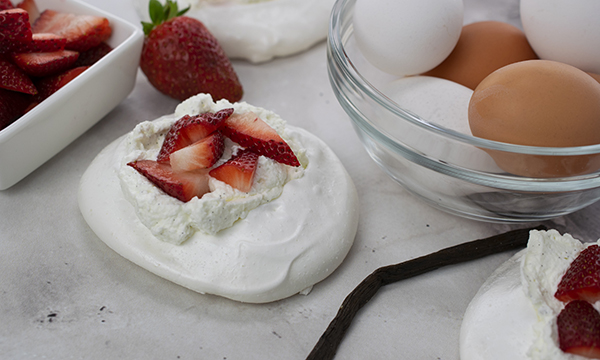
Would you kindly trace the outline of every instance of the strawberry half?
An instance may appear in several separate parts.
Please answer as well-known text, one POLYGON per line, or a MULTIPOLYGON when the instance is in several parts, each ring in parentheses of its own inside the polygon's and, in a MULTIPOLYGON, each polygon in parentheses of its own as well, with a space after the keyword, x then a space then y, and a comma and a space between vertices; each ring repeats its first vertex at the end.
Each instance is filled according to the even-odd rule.
POLYGON ((38 91, 30 78, 17 66, 8 60, 0 57, 0 88, 24 93, 33 95, 38 93, 38 91))
POLYGON ((27 74, 36 77, 40 77, 52 75, 69 69, 79 57, 79 53, 74 51, 66 50, 59 50, 61 51, 49 52, 38 52, 14 54, 12 57, 13 62, 27 74))
POLYGON ((209 191, 207 171, 178 173, 175 173, 168 164, 163 164, 150 160, 139 160, 127 164, 144 176, 155 185, 169 195, 182 201, 186 202, 195 197, 199 198, 209 191))
POLYGON ((188 146, 174 152, 170 154, 170 164, 174 172, 179 172, 192 171, 198 169, 202 169, 209 168, 215 164, 222 156, 225 148, 223 135, 218 130, 212 134, 188 146))
POLYGON ((223 164, 209 172, 209 175, 218 180, 222 181, 243 192, 248 192, 252 187, 258 161, 259 155, 249 150, 240 150, 237 155, 223 164))
POLYGON ((176 2, 167 0, 164 6, 157 0, 150 0, 149 7, 152 23, 142 23, 146 35, 140 60, 140 67, 152 85, 161 92, 175 99, 183 100, 200 93, 209 93, 214 100, 226 99, 234 103, 243 97, 243 88, 231 63, 215 37, 210 32, 199 20, 182 15, 188 10, 179 11, 176 2))
POLYGON ((26 48, 27 44, 32 41, 32 29, 29 20, 29 14, 25 10, 18 8, 6 10, 0 11, 0 52, 8 53, 12 51, 17 51, 26 48))
POLYGON ((32 29, 34 33, 53 33, 57 35, 65 37, 67 40, 65 47, 66 49, 78 51, 85 51, 96 46, 105 41, 110 37, 112 31, 108 19, 102 17, 90 15, 80 15, 76 14, 59 12, 52 10, 45 10, 33 24, 32 29))
POLYGON ((591 245, 584 249, 571 264, 559 283, 555 296, 559 300, 565 302, 581 299, 592 303, 600 299, 600 247, 597 245, 591 245))
POLYGON ((265 122, 252 112, 248 112, 243 114, 234 114, 225 121, 222 130, 225 136, 229 137, 233 141, 246 148, 250 149, 254 152, 272 159, 278 162, 292 166, 300 166, 299 161, 287 143, 280 137, 278 133, 265 122))
POLYGON ((174 123, 167 134, 157 158, 158 162, 168 163, 170 154, 191 144, 204 138, 221 127, 225 120, 230 117, 234 110, 230 108, 221 110, 215 113, 205 113, 193 116, 186 115, 174 123))
POLYGON ((560 349, 565 352, 582 356, 596 359, 600 358, 600 314, 592 305, 585 301, 581 300, 575 300, 566 305, 557 318, 557 324, 560 349))

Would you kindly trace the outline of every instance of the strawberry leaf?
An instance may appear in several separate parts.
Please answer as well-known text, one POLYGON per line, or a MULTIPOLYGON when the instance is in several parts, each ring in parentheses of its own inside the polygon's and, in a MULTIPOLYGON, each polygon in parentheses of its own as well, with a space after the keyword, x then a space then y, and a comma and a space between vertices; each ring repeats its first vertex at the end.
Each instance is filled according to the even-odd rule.
POLYGON ((192 5, 188 5, 188 7, 179 11, 177 14, 177 16, 181 16, 185 14, 186 12, 190 10, 191 6, 192 5))
POLYGON ((148 35, 151 32, 155 26, 153 23, 145 22, 142 21, 141 23, 143 28, 144 34, 148 35))
POLYGON ((163 22, 165 18, 164 13, 163 5, 157 0, 150 0, 149 5, 149 13, 152 24, 159 24, 163 22))
POLYGON ((149 13, 151 22, 146 22, 142 21, 143 32, 148 36, 152 30, 157 26, 163 23, 172 19, 180 16, 186 13, 191 7, 191 5, 184 9, 179 10, 177 2, 170 0, 166 0, 164 6, 159 0, 149 0, 149 13))
POLYGON ((166 4, 165 5, 165 20, 169 20, 177 16, 178 11, 178 7, 176 2, 173 2, 169 0, 167 0, 166 4))

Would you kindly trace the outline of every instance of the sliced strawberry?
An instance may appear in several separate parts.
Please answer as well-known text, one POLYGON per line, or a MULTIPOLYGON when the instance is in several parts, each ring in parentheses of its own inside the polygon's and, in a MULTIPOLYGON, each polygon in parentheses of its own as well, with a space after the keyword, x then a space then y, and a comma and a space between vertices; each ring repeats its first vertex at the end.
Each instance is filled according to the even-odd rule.
POLYGON ((34 108, 40 103, 32 99, 29 102, 27 107, 25 108, 24 113, 25 114, 34 108))
POLYGON ((74 64, 80 53, 69 50, 61 50, 54 52, 24 53, 16 54, 12 55, 13 62, 27 74, 36 77, 40 77, 52 75, 69 69, 74 64))
POLYGON ((35 99, 38 103, 42 101, 64 86, 78 76, 89 67, 83 66, 81 67, 73 68, 59 74, 54 75, 37 79, 35 84, 39 92, 35 97, 35 99))
POLYGON ((237 155, 223 164, 209 172, 209 175, 218 180, 222 181, 243 192, 248 192, 252 187, 259 156, 255 153, 249 150, 241 150, 237 155))
POLYGON ((566 305, 557 318, 557 324, 560 349, 565 352, 582 356, 596 359, 600 358, 600 313, 588 302, 581 300, 575 300, 566 305))
POLYGON ((0 52, 4 52, 6 53, 26 48, 27 44, 31 42, 32 38, 32 30, 28 14, 25 10, 18 8, 6 10, 0 11, 0 52))
POLYGON ((170 164, 174 172, 182 172, 208 168, 214 165, 221 157, 224 151, 224 137, 220 131, 215 131, 214 133, 188 146, 178 150, 170 154, 170 164))
POLYGON ((0 0, 0 10, 5 10, 12 9, 15 7, 12 3, 11 0, 0 0))
POLYGON ((278 133, 265 122, 252 112, 248 112, 243 114, 234 114, 226 120, 223 126, 223 133, 233 141, 246 148, 250 149, 256 153, 272 159, 278 162, 292 166, 301 166, 292 150, 286 142, 280 137, 278 133))
POLYGON ((65 37, 67 41, 65 48, 70 50, 81 51, 85 51, 94 47, 107 40, 110 36, 112 31, 108 19, 101 17, 90 15, 80 15, 69 13, 64 13, 51 10, 45 10, 34 23, 32 29, 34 33, 53 33, 65 37))
POLYGON ((195 197, 201 198, 205 193, 209 192, 208 179, 207 171, 190 172, 180 173, 175 173, 168 164, 162 164, 152 160, 139 160, 127 164, 131 166, 155 185, 169 195, 182 201, 186 202, 195 197))
POLYGON ((37 6, 36 2, 33 0, 24 0, 18 4, 17 3, 17 7, 23 9, 27 11, 29 15, 29 22, 33 24, 40 14, 39 8, 37 6))
POLYGON ((90 66, 94 64, 99 60, 112 51, 112 47, 104 42, 99 45, 86 51, 80 53, 79 57, 74 66, 90 66))
POLYGON ((26 48, 23 52, 52 52, 62 50, 64 50, 66 43, 66 38, 55 34, 49 33, 40 33, 32 35, 32 41, 28 44, 26 48))
POLYGON ((24 93, 33 95, 39 93, 31 79, 17 66, 5 58, 0 58, 0 88, 24 93))
POLYGON ((225 120, 233 113, 233 108, 221 110, 215 113, 205 113, 193 116, 186 115, 173 124, 166 136, 161 148, 156 161, 168 163, 170 154, 199 140, 204 138, 221 127, 225 120))
POLYGON ((31 95, 27 95, 23 93, 0 89, 0 131, 12 123, 25 113, 28 105, 31 100, 31 95))
POLYGON ((565 302, 579 299, 588 301, 592 303, 600 299, 600 247, 597 245, 591 245, 584 249, 572 263, 563 276, 558 286, 555 296, 558 300, 565 302))

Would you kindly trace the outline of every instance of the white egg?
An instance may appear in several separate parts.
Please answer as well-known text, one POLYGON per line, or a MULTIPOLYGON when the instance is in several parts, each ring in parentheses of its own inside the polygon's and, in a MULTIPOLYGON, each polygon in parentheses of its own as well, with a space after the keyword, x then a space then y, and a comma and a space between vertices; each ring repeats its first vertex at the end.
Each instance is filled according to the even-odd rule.
POLYGON ((540 58, 562 62, 579 68, 587 72, 600 73, 600 0, 521 0, 520 11, 524 31, 529 42, 534 50, 540 58))
POLYGON ((381 91, 402 108, 418 116, 423 121, 441 126, 463 134, 471 135, 468 120, 468 104, 473 93, 471 89, 451 81, 435 77, 423 76, 412 76, 399 79, 383 86, 381 91))
MULTIPOLYGON (((199 19, 205 25, 218 40, 228 57, 245 59, 255 63, 267 61, 277 57, 291 55, 305 50, 326 38, 328 29, 329 16, 335 0, 179 0, 178 4, 181 9, 191 4, 191 8, 185 15, 199 19)), ((148 6, 149 0, 132 0, 138 14, 142 20, 148 21, 148 6)))
POLYGON ((357 0, 354 11, 353 20, 354 34, 359 48, 367 60, 381 70, 394 75, 411 75, 426 72, 441 63, 450 53, 457 43, 463 24, 463 0, 357 0))
MULTIPOLYGON (((468 120, 468 104, 473 93, 471 89, 454 82, 440 78, 425 76, 411 76, 401 78, 381 86, 380 89, 386 97, 393 101, 402 109, 410 113, 422 122, 430 124, 435 127, 448 129, 464 135, 471 136, 468 120)), ((381 115, 378 120, 378 124, 384 133, 389 134, 389 136, 404 140, 404 145, 411 147, 413 151, 425 153, 439 159, 471 169, 485 169, 491 172, 497 172, 501 171, 490 156, 480 149, 458 146, 455 142, 451 147, 449 142, 443 141, 432 132, 425 133, 413 126, 407 126, 408 122, 400 122, 397 117, 381 115)), ((436 183, 434 187, 440 188, 443 184, 436 183)))

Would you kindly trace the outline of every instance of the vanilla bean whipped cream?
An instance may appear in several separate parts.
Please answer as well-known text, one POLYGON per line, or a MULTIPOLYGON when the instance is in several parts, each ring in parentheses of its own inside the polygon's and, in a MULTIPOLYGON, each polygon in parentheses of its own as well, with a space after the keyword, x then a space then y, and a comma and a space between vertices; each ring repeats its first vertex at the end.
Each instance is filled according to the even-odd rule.
MULTIPOLYGON (((246 217, 250 211, 280 196, 286 183, 303 176, 308 160, 305 155, 306 151, 297 141, 286 134, 284 121, 275 113, 243 103, 232 104, 225 100, 214 103, 209 95, 203 94, 186 100, 177 107, 174 114, 166 116, 154 121, 148 121, 138 124, 131 133, 127 135, 123 149, 124 153, 120 166, 119 175, 124 195, 132 203, 140 220, 158 239, 175 244, 181 244, 197 231, 212 235, 231 226, 237 221, 246 217), (252 189, 247 193, 238 190, 221 181, 211 177, 209 181, 210 192, 200 198, 196 198, 184 203, 168 195, 127 164, 132 161, 144 159, 155 160, 161 148, 164 139, 172 124, 185 115, 195 115, 206 112, 216 112, 226 108, 233 108, 236 113, 253 112, 276 130, 291 147, 303 166, 295 167, 282 164, 260 155, 252 189)), ((215 166, 219 166, 231 157, 232 153, 238 146, 227 139, 224 154, 215 166)))

